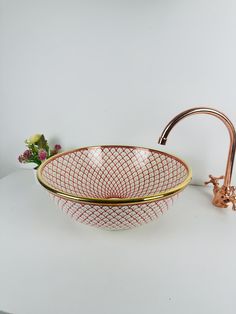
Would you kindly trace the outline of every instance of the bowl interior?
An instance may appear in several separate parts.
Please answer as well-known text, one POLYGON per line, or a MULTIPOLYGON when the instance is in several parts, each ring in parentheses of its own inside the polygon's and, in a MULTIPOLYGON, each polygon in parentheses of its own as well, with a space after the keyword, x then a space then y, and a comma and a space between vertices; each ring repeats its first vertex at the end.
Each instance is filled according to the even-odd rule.
POLYGON ((103 146, 99 147, 91 147, 79 149, 57 155, 45 162, 41 170, 41 178, 46 184, 59 191, 81 197, 105 199, 112 198, 133 198, 154 195, 165 191, 174 188, 185 181, 189 174, 189 169, 180 159, 165 153, 155 150, 136 147, 122 146, 103 146))

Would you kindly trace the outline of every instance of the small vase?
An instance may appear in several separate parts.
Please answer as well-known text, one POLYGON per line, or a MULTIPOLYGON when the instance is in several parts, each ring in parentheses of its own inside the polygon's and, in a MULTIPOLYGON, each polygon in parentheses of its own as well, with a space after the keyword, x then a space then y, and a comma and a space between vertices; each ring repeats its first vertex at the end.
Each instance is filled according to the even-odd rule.
POLYGON ((21 163, 20 166, 22 169, 29 170, 35 170, 35 167, 37 167, 37 164, 33 163, 21 163))
POLYGON ((37 185, 41 185, 40 184, 37 178, 37 169, 33 169, 33 171, 34 179, 37 185))

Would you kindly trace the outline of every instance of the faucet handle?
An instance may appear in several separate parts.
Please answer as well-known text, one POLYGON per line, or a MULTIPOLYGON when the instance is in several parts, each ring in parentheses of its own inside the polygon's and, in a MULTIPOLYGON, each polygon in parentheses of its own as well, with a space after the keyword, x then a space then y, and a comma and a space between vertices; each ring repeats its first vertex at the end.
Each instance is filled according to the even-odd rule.
POLYGON ((236 210, 236 186, 232 186, 230 187, 229 198, 229 202, 233 203, 232 204, 232 208, 235 212, 236 210))
POLYGON ((236 186, 232 186, 228 187, 224 186, 220 186, 219 183, 220 180, 224 179, 224 176, 215 177, 211 175, 209 175, 210 180, 205 182, 205 185, 210 184, 210 183, 213 184, 214 188, 213 187, 214 196, 212 201, 214 205, 218 207, 225 208, 231 203, 232 204, 232 208, 235 212, 236 210, 236 186))
POLYGON ((216 176, 210 175, 209 176, 210 180, 205 182, 205 185, 207 185, 211 183, 212 183, 215 188, 219 188, 219 180, 225 179, 224 178, 224 176, 214 177, 216 176))

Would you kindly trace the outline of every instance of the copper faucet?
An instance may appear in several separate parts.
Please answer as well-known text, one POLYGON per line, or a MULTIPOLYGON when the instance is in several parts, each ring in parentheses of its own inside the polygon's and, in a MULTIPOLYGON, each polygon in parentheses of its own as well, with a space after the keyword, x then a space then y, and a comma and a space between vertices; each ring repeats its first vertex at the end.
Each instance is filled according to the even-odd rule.
POLYGON ((217 110, 211 108, 203 107, 195 107, 182 112, 172 119, 167 125, 163 131, 159 139, 158 143, 162 145, 166 144, 168 136, 173 127, 182 119, 194 114, 207 114, 212 115, 220 119, 224 123, 228 130, 230 138, 230 144, 225 174, 224 176, 216 177, 209 175, 210 180, 204 184, 212 183, 214 187, 213 190, 214 196, 212 202, 216 207, 226 208, 231 203, 233 210, 236 210, 236 187, 231 186, 231 180, 233 168, 236 146, 236 132, 234 126, 227 116, 226 116, 221 112, 217 110), (220 187, 219 180, 224 179, 223 185, 220 187))

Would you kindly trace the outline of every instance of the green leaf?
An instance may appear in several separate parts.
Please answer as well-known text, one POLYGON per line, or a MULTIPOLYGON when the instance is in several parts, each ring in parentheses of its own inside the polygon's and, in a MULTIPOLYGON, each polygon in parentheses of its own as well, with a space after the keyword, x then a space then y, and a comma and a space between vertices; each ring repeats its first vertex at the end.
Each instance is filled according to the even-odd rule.
POLYGON ((39 149, 43 149, 47 150, 48 145, 46 140, 43 134, 42 135, 39 139, 37 143, 39 149))

